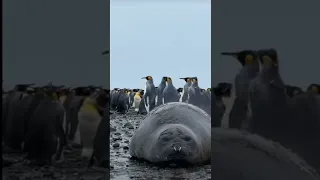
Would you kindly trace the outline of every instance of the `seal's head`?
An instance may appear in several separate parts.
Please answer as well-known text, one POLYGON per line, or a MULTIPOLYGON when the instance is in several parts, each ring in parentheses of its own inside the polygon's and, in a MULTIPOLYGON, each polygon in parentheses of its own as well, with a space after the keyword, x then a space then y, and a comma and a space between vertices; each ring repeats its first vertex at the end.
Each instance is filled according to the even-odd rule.
POLYGON ((153 134, 157 137, 153 143, 150 150, 152 158, 154 162, 163 163, 173 163, 178 165, 182 165, 193 164, 198 161, 199 158, 201 158, 201 146, 200 142, 195 134, 188 127, 178 124, 169 124, 164 126, 153 134))

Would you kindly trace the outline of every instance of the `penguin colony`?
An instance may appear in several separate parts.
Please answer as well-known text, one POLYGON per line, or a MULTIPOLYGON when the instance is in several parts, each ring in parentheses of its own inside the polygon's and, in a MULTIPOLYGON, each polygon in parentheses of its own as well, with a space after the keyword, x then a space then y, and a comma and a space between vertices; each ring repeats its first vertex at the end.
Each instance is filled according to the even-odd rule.
MULTIPOLYGON (((242 67, 236 76, 234 83, 218 83, 216 87, 204 89, 199 87, 197 77, 191 77, 179 78, 187 83, 181 88, 176 88, 173 84, 173 80, 169 77, 163 77, 159 85, 155 86, 152 76, 142 77, 147 81, 145 90, 139 89, 115 88, 111 91, 100 87, 93 86, 70 88, 49 84, 42 87, 35 87, 35 84, 17 84, 14 89, 8 92, 3 92, 2 111, 2 128, 3 150, 7 149, 26 153, 29 160, 33 160, 39 163, 46 163, 53 164, 59 161, 63 161, 63 151, 71 151, 78 146, 82 148, 81 156, 88 158, 90 165, 95 163, 106 168, 109 164, 109 144, 98 143, 104 139, 108 139, 109 129, 102 128, 101 124, 109 128, 108 114, 110 109, 115 110, 121 114, 127 113, 130 107, 140 114, 147 114, 159 105, 171 102, 186 102, 197 106, 213 117, 211 127, 222 127, 222 120, 226 117, 229 128, 250 132, 279 143, 300 156, 316 169, 320 169, 320 122, 320 83, 313 83, 304 91, 301 87, 285 84, 280 75, 279 61, 276 49, 263 49, 261 50, 247 50, 231 53, 226 51, 220 54, 224 56, 231 56, 239 61, 242 67), (233 90, 235 98, 229 113, 223 100, 230 97, 233 90)), ((5 166, 10 164, 6 159, 2 159, 5 166)), ((109 54, 108 50, 102 54, 109 54)))
MULTIPOLYGON (((198 79, 195 77, 180 78, 186 81, 185 87, 177 89, 174 86, 170 77, 163 77, 158 89, 153 84, 153 80, 151 76, 142 78, 147 80, 147 86, 146 90, 136 89, 121 89, 115 88, 110 91, 101 87, 91 86, 83 87, 69 88, 62 86, 56 86, 51 83, 42 87, 36 87, 35 84, 17 84, 12 91, 3 92, 3 105, 2 130, 3 146, 6 151, 23 152, 27 154, 27 159, 41 164, 46 163, 52 164, 63 161, 63 153, 72 151, 76 148, 81 147, 82 151, 81 156, 86 157, 90 160, 90 164, 95 162, 101 166, 108 165, 109 144, 103 147, 99 141, 108 138, 109 130, 98 126, 104 121, 109 122, 104 115, 105 112, 110 113, 109 109, 116 110, 122 114, 126 113, 130 108, 134 108, 137 113, 142 114, 146 114, 158 105, 169 102, 177 102, 181 101, 191 103, 202 108, 209 114, 211 114, 210 108, 211 102, 210 87, 206 90, 199 88, 198 83, 198 79)), ((5 160, 3 162, 9 164, 11 163, 5 160)))
POLYGON ((234 98, 232 102, 230 111, 227 111, 224 99, 228 99, 232 93, 230 91, 231 83, 218 83, 219 92, 213 94, 213 107, 213 127, 220 127, 222 121, 226 121, 229 128, 238 129, 259 135, 265 138, 279 143, 286 148, 297 154, 309 164, 319 171, 320 165, 320 83, 311 83, 306 90, 296 86, 287 84, 283 81, 280 75, 280 68, 279 66, 280 60, 275 49, 271 48, 270 49, 252 50, 245 50, 237 52, 221 52, 222 58, 229 59, 235 59, 239 61, 242 67, 235 77, 233 90, 234 98), (220 90, 225 88, 225 92, 220 90))
POLYGON ((114 88, 110 93, 110 108, 122 114, 128 113, 129 108, 134 108, 138 114, 146 114, 151 111, 157 106, 171 102, 184 102, 192 104, 197 106, 204 110, 207 114, 211 115, 211 88, 203 89, 198 86, 198 77, 191 77, 179 78, 186 82, 183 88, 176 88, 173 84, 172 78, 168 77, 162 77, 160 84, 156 87, 153 80, 152 76, 146 76, 141 79, 146 79, 146 86, 145 90, 141 89, 124 89, 114 88))
MULTIPOLYGON (((8 92, 3 92, 3 106, 2 129, 3 147, 5 151, 22 152, 27 154, 26 158, 32 162, 43 164, 53 164, 63 160, 63 151, 74 151, 73 147, 82 146, 82 156, 96 159, 99 157, 93 156, 93 143, 95 139, 100 138, 96 134, 99 125, 102 120, 105 108, 108 104, 109 100, 109 90, 94 86, 67 88, 63 86, 55 86, 51 84, 41 87, 34 87, 35 84, 17 84, 14 89, 8 92)), ((104 163, 105 159, 98 158, 98 163, 104 163)), ((4 163, 11 163, 4 160, 4 163)), ((109 138, 107 133, 105 138, 109 138)))

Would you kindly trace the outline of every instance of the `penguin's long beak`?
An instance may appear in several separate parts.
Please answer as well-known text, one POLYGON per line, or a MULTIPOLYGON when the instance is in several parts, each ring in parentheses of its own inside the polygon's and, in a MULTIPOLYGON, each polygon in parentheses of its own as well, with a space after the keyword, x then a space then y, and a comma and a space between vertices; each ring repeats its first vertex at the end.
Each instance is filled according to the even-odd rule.
POLYGON ((102 55, 109 54, 110 53, 109 50, 106 50, 102 52, 102 55))
POLYGON ((147 79, 147 77, 143 77, 140 79, 147 79))

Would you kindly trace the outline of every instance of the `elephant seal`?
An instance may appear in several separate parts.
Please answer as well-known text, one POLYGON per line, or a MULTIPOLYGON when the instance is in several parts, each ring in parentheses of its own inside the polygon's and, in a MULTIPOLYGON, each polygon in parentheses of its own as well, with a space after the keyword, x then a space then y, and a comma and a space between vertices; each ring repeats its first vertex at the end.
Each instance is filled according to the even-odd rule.
POLYGON ((172 102, 157 107, 147 115, 145 119, 141 123, 139 127, 132 137, 129 148, 131 156, 137 158, 145 160, 155 164, 171 163, 196 165, 203 164, 210 162, 211 156, 211 119, 209 115, 199 108, 193 105, 182 102, 172 102))
POLYGON ((211 166, 212 172, 212 179, 235 180, 280 180, 284 179, 297 180, 319 180, 320 177, 312 167, 308 165, 305 161, 278 143, 266 139, 258 135, 253 134, 235 129, 216 128, 212 128, 212 140, 211 144, 212 154, 211 166))

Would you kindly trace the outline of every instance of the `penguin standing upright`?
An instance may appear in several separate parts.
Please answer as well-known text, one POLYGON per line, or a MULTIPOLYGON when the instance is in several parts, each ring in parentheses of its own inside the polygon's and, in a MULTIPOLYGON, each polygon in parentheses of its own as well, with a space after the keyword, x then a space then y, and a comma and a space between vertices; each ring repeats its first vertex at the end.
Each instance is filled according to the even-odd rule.
POLYGON ((165 105, 165 103, 174 102, 178 102, 179 100, 179 96, 177 90, 174 85, 173 86, 172 79, 169 77, 166 78, 167 85, 164 90, 163 93, 163 101, 165 105))
POLYGON ((250 94, 248 107, 249 111, 249 116, 251 116, 249 124, 249 132, 256 133, 270 139, 283 143, 282 138, 290 133, 290 127, 287 125, 292 124, 292 121, 287 117, 288 111, 287 95, 286 94, 285 85, 280 75, 279 70, 279 61, 276 50, 272 49, 265 50, 259 50, 258 54, 261 64, 261 70, 257 77, 251 81, 249 89, 250 94), (282 132, 286 132, 285 134, 282 132))
POLYGON ((146 109, 146 107, 144 101, 145 100, 144 95, 144 90, 140 90, 138 93, 138 94, 141 98, 141 101, 139 105, 139 109, 137 113, 138 114, 146 115, 148 113, 146 109))
POLYGON ((157 91, 157 95, 156 99, 157 103, 156 105, 158 106, 164 103, 163 102, 162 100, 163 98, 163 92, 166 86, 166 81, 167 77, 164 76, 164 78, 163 76, 161 82, 158 86, 157 91))
POLYGON ((4 138, 4 143, 6 146, 16 150, 21 150, 21 145, 24 135, 23 130, 24 132, 24 127, 25 123, 23 114, 29 107, 24 105, 25 98, 28 96, 27 92, 28 88, 34 85, 35 84, 17 84, 14 89, 14 91, 10 93, 6 100, 5 107, 3 114, 4 114, 2 127, 4 138))
POLYGON ((155 88, 152 76, 147 76, 140 79, 145 79, 147 80, 146 85, 145 91, 144 94, 144 103, 148 112, 152 111, 155 107, 156 90, 156 88, 155 88))
POLYGON ((134 100, 133 107, 134 107, 136 112, 140 111, 139 110, 139 106, 141 102, 141 100, 140 91, 138 92, 136 92, 134 96, 134 100))
POLYGON ((188 89, 191 85, 191 78, 189 77, 184 77, 186 78, 181 78, 179 79, 184 79, 186 83, 185 84, 183 89, 182 94, 179 101, 182 102, 187 102, 188 98, 188 89))
POLYGON ((252 50, 244 50, 242 51, 229 53, 231 52, 225 52, 221 53, 221 55, 225 55, 232 56, 238 60, 241 63, 242 67, 239 73, 236 75, 235 80, 235 99, 231 111, 230 109, 229 120, 229 127, 232 128, 242 128, 243 125, 242 125, 244 121, 247 121, 247 110, 249 87, 251 80, 257 76, 259 72, 259 61, 258 63, 256 52, 252 50))
POLYGON ((93 93, 91 96, 87 97, 80 109, 78 114, 79 124, 80 136, 82 143, 82 151, 81 156, 89 158, 92 156, 93 150, 93 146, 94 138, 96 134, 97 130, 103 116, 104 110, 108 102, 108 98, 107 94, 103 91, 97 93, 93 93))
POLYGON ((124 114, 128 111, 129 107, 129 96, 126 90, 127 89, 121 89, 119 93, 117 108, 117 111, 122 114, 124 114))
POLYGON ((196 77, 192 77, 191 80, 192 80, 192 84, 191 85, 188 89, 188 103, 192 104, 196 106, 200 107, 201 101, 201 90, 198 85, 198 78, 196 77))

